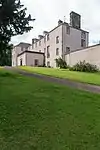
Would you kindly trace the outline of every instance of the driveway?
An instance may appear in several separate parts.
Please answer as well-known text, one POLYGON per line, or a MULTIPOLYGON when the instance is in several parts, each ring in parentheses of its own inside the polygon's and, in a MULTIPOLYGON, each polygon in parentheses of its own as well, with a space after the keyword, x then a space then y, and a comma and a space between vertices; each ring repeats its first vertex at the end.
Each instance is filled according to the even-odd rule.
POLYGON ((30 73, 17 68, 7 67, 4 68, 7 69, 15 71, 20 74, 23 75, 30 77, 38 78, 39 79, 49 82, 51 82, 67 86, 69 87, 78 89, 91 92, 94 93, 99 93, 100 95, 100 86, 94 85, 83 83, 77 82, 72 80, 66 79, 64 79, 53 77, 48 76, 34 73, 30 73))

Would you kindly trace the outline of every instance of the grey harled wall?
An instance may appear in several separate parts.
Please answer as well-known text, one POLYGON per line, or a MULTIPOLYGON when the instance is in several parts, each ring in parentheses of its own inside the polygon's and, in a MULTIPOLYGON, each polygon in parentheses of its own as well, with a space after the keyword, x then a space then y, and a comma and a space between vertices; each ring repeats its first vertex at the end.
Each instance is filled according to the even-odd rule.
POLYGON ((69 55, 66 55, 65 58, 68 65, 72 66, 79 62, 80 61, 84 61, 85 59, 85 61, 98 66, 99 70, 100 68, 100 45, 95 45, 97 46, 90 47, 79 51, 73 52, 69 55))

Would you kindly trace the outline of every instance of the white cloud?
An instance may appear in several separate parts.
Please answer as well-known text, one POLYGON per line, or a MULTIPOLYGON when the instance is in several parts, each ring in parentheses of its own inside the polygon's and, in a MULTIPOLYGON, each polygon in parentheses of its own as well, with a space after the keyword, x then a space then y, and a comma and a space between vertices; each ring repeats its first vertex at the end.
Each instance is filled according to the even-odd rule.
POLYGON ((28 8, 27 13, 30 13, 34 19, 35 17, 36 19, 36 20, 33 24, 34 28, 30 33, 19 36, 12 38, 12 42, 14 43, 18 43, 21 41, 26 42, 30 42, 31 44, 31 39, 38 36, 38 34, 43 34, 41 33, 45 30, 50 30, 56 26, 59 19, 64 19, 64 16, 66 16, 66 21, 69 22, 69 13, 72 11, 74 11, 82 15, 82 28, 89 31, 90 33, 90 44, 97 43, 100 39, 100 33, 99 35, 100 28, 100 24, 99 17, 100 11, 99 7, 100 5, 100 1, 98 0, 49 0, 51 1, 43 0, 21 0, 23 4, 28 8))

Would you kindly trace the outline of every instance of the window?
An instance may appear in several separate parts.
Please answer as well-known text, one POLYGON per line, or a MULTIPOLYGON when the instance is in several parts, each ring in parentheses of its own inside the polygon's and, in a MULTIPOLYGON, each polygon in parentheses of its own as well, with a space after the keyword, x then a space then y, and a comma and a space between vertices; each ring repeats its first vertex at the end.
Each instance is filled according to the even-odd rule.
POLYGON ((32 49, 34 49, 34 44, 32 44, 32 49))
POLYGON ((35 66, 38 66, 38 59, 35 59, 34 62, 35 66))
POLYGON ((35 49, 37 46, 37 41, 35 44, 35 49))
POLYGON ((86 47, 86 41, 83 39, 81 39, 81 47, 86 47))
POLYGON ((69 34, 70 34, 70 27, 68 26, 66 26, 66 33, 69 34))
POLYGON ((86 34, 83 30, 81 33, 81 37, 82 39, 86 39, 86 34))
POLYGON ((50 46, 47 46, 47 58, 50 58, 50 46))
POLYGON ((46 41, 46 37, 44 37, 44 44, 46 41))
POLYGON ((39 41, 39 46, 41 46, 41 41, 39 41))
POLYGON ((57 36, 56 39, 56 44, 60 43, 59 42, 59 36, 57 36))
POLYGON ((47 42, 50 38, 49 37, 49 33, 47 36, 47 42))
POLYGON ((59 53, 59 48, 57 48, 56 50, 56 54, 58 57, 59 53))
POLYGON ((48 61, 47 63, 47 67, 50 67, 50 62, 48 61))
POLYGON ((46 48, 44 48, 44 53, 46 53, 46 48))
POLYGON ((56 67, 59 67, 58 63, 56 61, 56 67))
POLYGON ((25 49, 27 52, 28 48, 28 47, 26 47, 25 49))
POLYGON ((20 59, 20 66, 22 66, 22 59, 20 59))
POLYGON ((21 51, 23 51, 23 47, 21 47, 21 51))
POLYGON ((66 49, 65 54, 69 54, 70 52, 70 47, 66 47, 66 49))

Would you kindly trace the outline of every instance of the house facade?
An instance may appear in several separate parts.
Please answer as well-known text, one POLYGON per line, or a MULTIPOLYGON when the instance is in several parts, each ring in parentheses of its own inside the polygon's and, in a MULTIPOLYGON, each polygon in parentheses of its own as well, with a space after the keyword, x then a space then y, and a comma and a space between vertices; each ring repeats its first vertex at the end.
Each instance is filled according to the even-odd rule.
POLYGON ((46 66, 50 66, 55 68, 56 66, 55 58, 56 59, 60 57, 65 60, 65 56, 67 53, 75 51, 77 49, 83 49, 87 47, 88 47, 89 38, 89 34, 88 32, 81 29, 78 29, 71 26, 68 23, 60 21, 58 23, 58 26, 54 28, 54 29, 49 32, 45 31, 43 32, 43 36, 39 36, 39 39, 33 39, 32 41, 32 45, 33 51, 44 52, 45 54, 45 64, 46 66))
POLYGON ((21 43, 14 47, 14 48, 12 51, 12 66, 26 65, 30 65, 35 66, 36 63, 33 62, 38 61, 38 65, 42 65, 41 66, 45 64, 45 66, 49 67, 49 66, 54 68, 56 67, 56 63, 55 59, 59 58, 60 57, 64 60, 66 60, 66 55, 72 52, 76 51, 76 49, 83 49, 87 47, 88 47, 89 38, 89 34, 88 32, 81 29, 81 17, 80 15, 73 12, 71 12, 70 15, 70 24, 67 23, 60 20, 59 19, 58 24, 55 28, 48 32, 49 31, 44 31, 43 34, 38 36, 38 40, 37 38, 33 38, 32 40, 32 44, 22 43, 21 43), (31 59, 31 63, 27 63, 30 61, 31 59), (75 19, 76 17, 76 21, 75 19), (44 63, 42 63, 43 61, 44 63), (31 52, 28 52, 29 51, 31 52), (41 59, 43 60, 40 60, 41 59))
POLYGON ((44 64, 44 53, 40 52, 28 51, 23 51, 22 53, 18 54, 17 58, 18 64, 18 66, 43 66, 44 64))
POLYGON ((12 65, 13 67, 18 66, 18 57, 16 57, 24 51, 29 50, 29 49, 31 45, 32 44, 26 43, 21 43, 23 42, 20 43, 17 45, 13 47, 12 54, 12 65))

